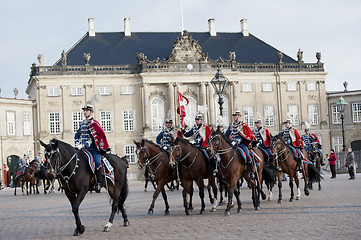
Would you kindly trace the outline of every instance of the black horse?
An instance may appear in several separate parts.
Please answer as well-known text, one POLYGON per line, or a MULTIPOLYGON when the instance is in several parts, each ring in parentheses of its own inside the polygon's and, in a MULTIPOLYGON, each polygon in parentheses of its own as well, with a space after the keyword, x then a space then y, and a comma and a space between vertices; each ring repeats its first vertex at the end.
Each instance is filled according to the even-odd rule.
MULTIPOLYGON (((55 174, 59 176, 66 195, 71 204, 73 213, 75 218, 76 228, 73 235, 77 236, 85 232, 85 228, 81 223, 79 215, 79 207, 85 196, 89 190, 93 190, 94 184, 91 183, 94 181, 94 175, 87 161, 87 157, 85 153, 74 148, 70 145, 59 140, 52 139, 48 145, 40 141, 41 145, 45 148, 45 157, 48 164, 51 168, 55 170, 55 174)), ((102 188, 106 184, 109 195, 112 199, 112 209, 109 221, 104 227, 104 231, 109 231, 113 223, 114 216, 117 210, 121 212, 124 221, 122 226, 128 226, 129 222, 124 207, 124 203, 128 194, 127 171, 127 164, 124 157, 122 158, 112 154, 106 154, 106 157, 112 166, 113 168, 115 180, 114 179, 114 184, 109 179, 106 181, 102 180, 102 188)))

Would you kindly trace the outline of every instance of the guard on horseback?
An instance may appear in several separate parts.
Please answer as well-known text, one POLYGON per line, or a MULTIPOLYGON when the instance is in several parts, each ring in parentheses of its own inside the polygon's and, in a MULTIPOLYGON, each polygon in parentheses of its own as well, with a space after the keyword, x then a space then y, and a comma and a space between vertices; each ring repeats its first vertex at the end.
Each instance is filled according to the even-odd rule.
POLYGON ((19 167, 19 170, 16 176, 17 177, 23 174, 24 174, 26 167, 28 167, 27 159, 27 155, 25 153, 23 157, 24 158, 20 158, 17 163, 18 163, 19 167))
POLYGON ((258 147, 268 155, 268 159, 271 159, 272 154, 270 150, 271 142, 271 138, 269 130, 263 127, 260 119, 257 119, 255 122, 255 127, 253 131, 254 134, 259 144, 258 147))
POLYGON ((200 115, 196 115, 195 119, 195 123, 193 127, 189 130, 187 132, 184 128, 183 130, 183 134, 185 137, 189 137, 194 136, 194 140, 190 142, 204 151, 206 156, 210 161, 210 165, 212 173, 211 172, 212 176, 216 176, 217 171, 216 160, 214 159, 210 159, 208 153, 207 155, 206 148, 208 147, 208 143, 209 137, 211 133, 211 130, 209 126, 203 123, 203 116, 199 114, 200 115))
POLYGON ((297 159, 298 166, 301 167, 302 165, 303 156, 301 152, 301 150, 304 146, 304 142, 303 142, 298 130, 291 126, 291 120, 287 118, 284 122, 285 130, 284 128, 280 135, 284 140, 287 145, 292 149, 295 159, 297 159))
POLYGON ((304 148, 309 155, 311 155, 310 153, 312 144, 315 144, 316 149, 320 155, 321 161, 321 165, 324 166, 322 151, 322 146, 320 142, 320 141, 316 135, 317 134, 310 134, 310 129, 308 128, 305 129, 305 135, 304 133, 301 137, 304 143, 304 148))
POLYGON ((173 124, 173 120, 169 118, 170 119, 166 119, 166 127, 162 129, 162 130, 158 135, 156 138, 156 143, 161 146, 164 150, 169 150, 170 145, 174 139, 178 138, 176 137, 181 137, 181 133, 178 129, 174 128, 173 124))
POLYGON ((228 139, 230 136, 232 143, 232 145, 241 148, 245 154, 246 158, 246 163, 250 171, 250 177, 254 179, 254 168, 253 163, 251 159, 250 154, 248 147, 249 146, 251 142, 255 140, 255 137, 249 126, 241 120, 241 115, 240 111, 236 111, 232 114, 234 122, 231 123, 226 132, 225 135, 228 139))
POLYGON ((37 156, 34 158, 38 161, 39 165, 39 169, 42 165, 43 167, 43 165, 45 161, 44 157, 42 156, 42 152, 39 151, 37 156))
POLYGON ((85 148, 87 150, 91 153, 94 159, 95 163, 95 171, 96 181, 95 190, 98 194, 101 189, 102 178, 101 163, 101 159, 104 154, 110 150, 108 142, 105 134, 99 122, 94 119, 92 115, 94 111, 94 107, 88 103, 82 108, 85 119, 80 123, 80 126, 76 133, 74 138, 75 142, 75 147, 79 149, 85 148))

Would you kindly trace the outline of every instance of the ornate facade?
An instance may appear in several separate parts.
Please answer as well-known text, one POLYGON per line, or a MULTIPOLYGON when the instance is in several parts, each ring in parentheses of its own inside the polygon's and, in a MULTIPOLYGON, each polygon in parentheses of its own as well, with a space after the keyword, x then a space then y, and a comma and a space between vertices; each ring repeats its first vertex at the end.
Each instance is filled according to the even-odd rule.
MULTIPOLYGON (((177 33, 130 33, 128 28, 118 34, 96 33, 89 24, 89 32, 72 48, 64 54, 54 66, 33 65, 26 92, 36 103, 35 139, 47 142, 52 138, 57 138, 73 144, 74 132, 82 118, 81 107, 89 100, 95 105, 95 117, 103 126, 113 151, 119 155, 130 155, 131 163, 136 163, 133 140, 146 138, 154 140, 156 135, 163 126, 165 118, 173 117, 178 127, 180 119, 175 115, 178 104, 177 95, 178 90, 191 101, 186 109, 189 125, 202 105, 205 122, 214 128, 220 122, 227 126, 232 121, 231 114, 234 110, 241 110, 245 122, 252 127, 256 118, 260 118, 265 126, 275 135, 283 128, 282 121, 290 115, 294 126, 302 133, 305 126, 305 120, 311 124, 311 131, 317 134, 322 141, 325 149, 329 152, 330 144, 329 125, 325 86, 326 73, 320 57, 316 63, 304 63, 301 55, 295 60, 261 41, 246 31, 245 21, 241 21, 243 31, 234 33, 218 33, 211 29, 209 33, 190 33, 186 31, 176 37, 177 33), (230 84, 223 96, 224 104, 223 119, 219 118, 218 98, 210 82, 219 67, 229 80, 230 84)), ((136 165, 132 164, 129 170, 131 177, 142 177, 136 165)), ((129 19, 125 19, 125 26, 129 27, 129 19)))

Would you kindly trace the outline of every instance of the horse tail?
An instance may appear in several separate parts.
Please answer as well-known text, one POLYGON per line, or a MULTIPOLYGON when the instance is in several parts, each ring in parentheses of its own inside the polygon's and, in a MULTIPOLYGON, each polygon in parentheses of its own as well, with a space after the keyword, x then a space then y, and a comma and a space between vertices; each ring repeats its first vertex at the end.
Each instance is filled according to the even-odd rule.
POLYGON ((121 189, 120 196, 118 200, 118 207, 117 211, 118 215, 120 210, 121 212, 124 206, 124 203, 127 198, 129 190, 127 178, 125 176, 124 182, 121 189))
POLYGON ((263 169, 262 175, 264 180, 265 180, 266 184, 274 185, 275 183, 275 176, 274 172, 269 166, 265 165, 264 164, 263 169))
POLYGON ((314 182, 319 182, 324 178, 321 175, 319 170, 317 169, 316 168, 313 164, 308 164, 308 174, 309 182, 313 183, 314 182))

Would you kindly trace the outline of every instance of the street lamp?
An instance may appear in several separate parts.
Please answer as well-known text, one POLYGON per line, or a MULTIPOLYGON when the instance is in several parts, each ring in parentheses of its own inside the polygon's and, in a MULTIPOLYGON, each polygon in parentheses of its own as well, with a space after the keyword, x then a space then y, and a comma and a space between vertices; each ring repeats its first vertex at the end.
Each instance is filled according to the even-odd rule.
POLYGON ((219 108, 220 110, 220 115, 223 116, 223 112, 222 114, 223 107, 222 106, 224 102, 221 96, 227 88, 229 80, 224 76, 219 68, 218 68, 214 78, 211 81, 211 83, 219 98, 218 97, 218 102, 220 106, 219 108))
POLYGON ((346 148, 345 142, 344 127, 344 117, 345 109, 347 105, 347 103, 341 95, 340 98, 338 100, 336 104, 338 107, 340 111, 341 115, 341 119, 342 133, 343 144, 342 147, 343 152, 345 152, 346 148))

